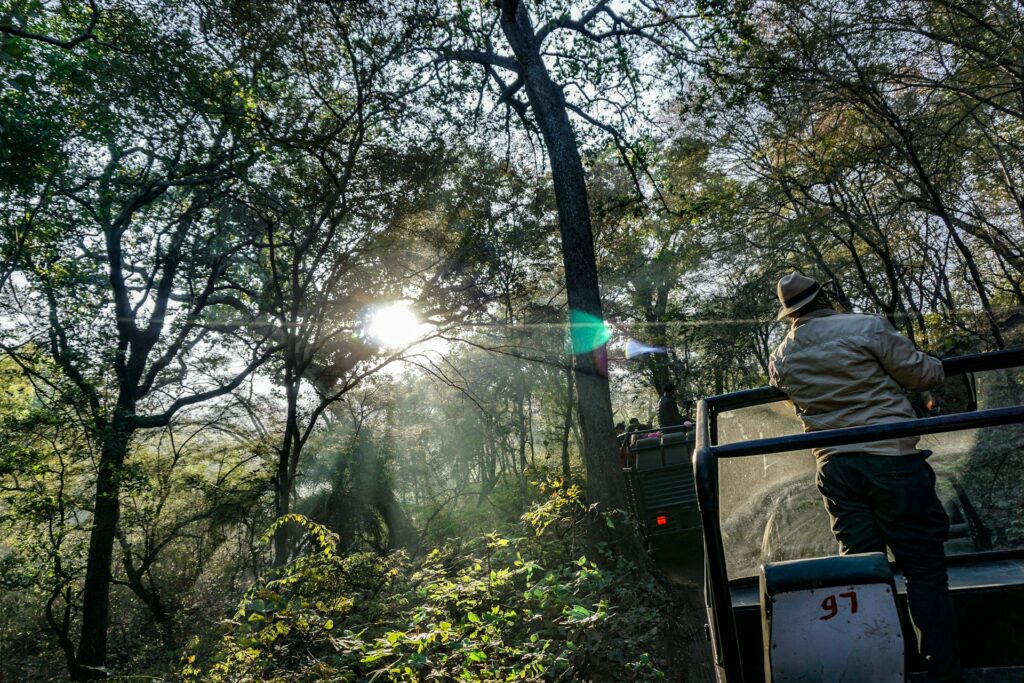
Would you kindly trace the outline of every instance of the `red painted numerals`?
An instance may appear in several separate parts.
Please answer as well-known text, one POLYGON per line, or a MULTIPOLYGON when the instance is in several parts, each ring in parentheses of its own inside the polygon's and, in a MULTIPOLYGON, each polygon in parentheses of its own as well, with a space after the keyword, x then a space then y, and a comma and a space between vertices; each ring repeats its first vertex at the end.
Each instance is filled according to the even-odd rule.
MULTIPOLYGON (((822 601, 821 605, 827 614, 818 618, 821 620, 828 620, 834 618, 840 612, 840 606, 836 595, 829 595, 822 601)), ((858 609, 857 595, 855 591, 839 593, 837 597, 849 601, 849 609, 851 614, 857 613, 858 609)))

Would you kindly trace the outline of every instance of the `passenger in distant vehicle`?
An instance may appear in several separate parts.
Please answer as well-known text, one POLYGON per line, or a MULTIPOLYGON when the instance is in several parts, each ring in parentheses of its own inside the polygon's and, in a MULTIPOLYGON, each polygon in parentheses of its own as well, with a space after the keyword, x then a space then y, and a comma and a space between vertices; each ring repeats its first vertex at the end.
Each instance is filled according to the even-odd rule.
MULTIPOLYGON (((920 633, 920 648, 927 661, 929 680, 961 681, 955 613, 948 589, 944 543, 949 535, 949 520, 935 492, 935 474, 925 459, 932 453, 917 449, 917 437, 815 449, 818 488, 822 495, 842 554, 891 550, 906 580, 911 616, 920 633)), ((782 305, 777 319, 790 318, 791 328, 769 360, 770 383, 787 394, 807 432, 915 419, 915 413, 903 389, 922 391, 939 385, 944 379, 942 362, 918 350, 881 317, 838 313, 818 282, 796 271, 778 281, 777 296, 782 305)))
POLYGON ((682 431, 685 429, 687 420, 680 412, 676 400, 676 387, 674 383, 670 382, 665 385, 663 393, 658 406, 658 427, 664 433, 669 433, 682 431))
POLYGON ((685 422, 691 423, 687 426, 692 426, 692 418, 693 414, 694 404, 693 400, 683 400, 682 404, 683 408, 682 413, 684 416, 685 422))
POLYGON ((615 423, 615 432, 618 440, 619 450, 620 464, 622 468, 626 468, 628 466, 629 444, 629 438, 626 433, 626 426, 624 422, 615 423))
POLYGON ((624 443, 624 447, 626 451, 625 458, 625 467, 630 467, 634 465, 633 459, 634 453, 631 449, 635 446, 637 440, 646 436, 651 427, 650 425, 641 423, 638 418, 633 417, 629 419, 629 423, 626 432, 624 443))
POLYGON ((640 423, 638 418, 629 418, 629 424, 627 428, 627 433, 650 430, 651 426, 647 424, 640 423))

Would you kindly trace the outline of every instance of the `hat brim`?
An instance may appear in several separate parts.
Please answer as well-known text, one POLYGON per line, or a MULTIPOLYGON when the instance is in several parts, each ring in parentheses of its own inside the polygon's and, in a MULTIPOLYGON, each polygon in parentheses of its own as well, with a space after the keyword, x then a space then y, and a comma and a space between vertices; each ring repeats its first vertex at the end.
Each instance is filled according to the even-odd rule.
POLYGON ((818 287, 806 296, 789 306, 781 308, 777 315, 776 321, 779 321, 802 308, 813 301, 818 295, 822 288, 818 287))

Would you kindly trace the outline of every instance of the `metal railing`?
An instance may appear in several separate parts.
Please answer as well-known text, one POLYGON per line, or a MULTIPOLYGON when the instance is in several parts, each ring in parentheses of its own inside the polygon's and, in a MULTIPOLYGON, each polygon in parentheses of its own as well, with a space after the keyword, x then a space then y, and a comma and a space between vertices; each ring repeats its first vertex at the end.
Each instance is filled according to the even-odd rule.
MULTIPOLYGON (((712 627, 716 658, 722 680, 732 683, 744 680, 721 529, 718 472, 718 459, 798 451, 807 449, 1018 423, 1024 422, 1024 405, 867 426, 829 430, 718 445, 717 416, 724 412, 786 400, 786 395, 771 386, 703 399, 698 403, 694 457, 694 468, 698 502, 704 531, 708 605, 714 616, 712 627)), ((1024 348, 942 359, 946 376, 1024 366, 1024 348)))

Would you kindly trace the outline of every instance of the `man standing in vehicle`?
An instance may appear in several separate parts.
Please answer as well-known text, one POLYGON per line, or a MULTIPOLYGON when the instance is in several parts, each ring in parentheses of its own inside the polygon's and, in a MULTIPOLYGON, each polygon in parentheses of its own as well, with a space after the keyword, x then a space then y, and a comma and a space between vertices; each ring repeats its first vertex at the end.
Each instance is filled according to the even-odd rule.
MULTIPOLYGON (((955 614, 948 588, 944 545, 949 533, 949 520, 935 492, 935 473, 926 461, 931 452, 918 450, 915 437, 815 449, 818 488, 822 495, 842 554, 892 551, 906 581, 911 616, 920 633, 920 650, 926 658, 929 680, 960 681, 955 614)), ((941 384, 945 378, 941 361, 920 351, 881 317, 837 312, 819 283, 796 271, 778 281, 777 296, 782 306, 777 319, 790 318, 792 327, 769 361, 770 383, 788 395, 807 432, 915 419, 915 413, 903 389, 923 391, 941 384)))
POLYGON ((664 433, 669 433, 681 431, 692 425, 680 412, 676 401, 676 385, 672 382, 667 382, 664 388, 663 394, 659 402, 658 409, 658 428, 664 433))

